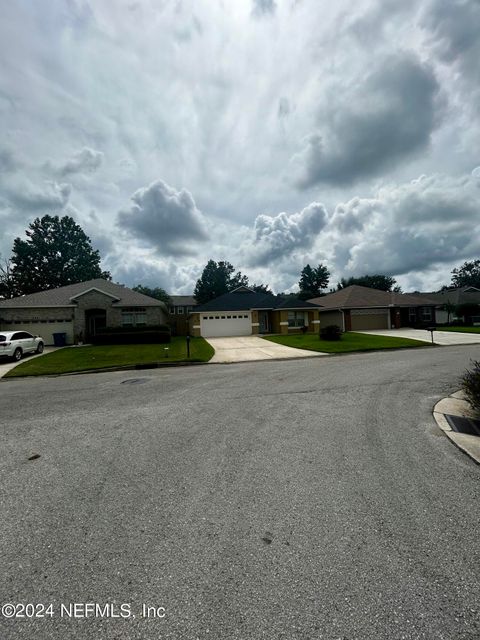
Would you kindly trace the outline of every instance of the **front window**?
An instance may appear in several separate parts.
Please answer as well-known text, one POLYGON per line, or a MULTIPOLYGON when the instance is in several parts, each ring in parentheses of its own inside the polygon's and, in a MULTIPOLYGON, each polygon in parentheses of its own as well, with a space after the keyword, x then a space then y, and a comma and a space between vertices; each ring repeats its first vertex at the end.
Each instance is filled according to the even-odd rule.
POLYGON ((304 312, 294 311, 288 311, 288 327, 301 327, 305 326, 305 316, 304 312))
POLYGON ((146 308, 126 308, 122 309, 122 326, 127 327, 137 327, 146 325, 146 308))
POLYGON ((179 315, 183 315, 184 313, 184 308, 181 306, 180 306, 177 308, 177 312, 179 315))
POLYGON ((429 307, 422 307, 421 310, 421 315, 422 321, 427 322, 431 321, 432 319, 432 309, 429 307))

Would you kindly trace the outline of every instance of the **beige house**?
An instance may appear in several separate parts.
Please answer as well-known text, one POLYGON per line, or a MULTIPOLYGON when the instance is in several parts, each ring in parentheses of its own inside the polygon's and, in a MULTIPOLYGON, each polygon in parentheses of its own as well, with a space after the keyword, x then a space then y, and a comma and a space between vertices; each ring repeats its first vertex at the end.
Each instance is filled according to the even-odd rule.
POLYGON ((190 332, 192 336, 214 337, 241 336, 270 333, 297 333, 303 331, 316 332, 319 328, 318 306, 314 304, 294 298, 280 298, 274 295, 256 292, 246 287, 242 286, 231 292, 218 297, 202 305, 198 305, 190 315, 190 332))
POLYGON ((156 326, 167 323, 168 313, 165 303, 104 279, 95 279, 89 281, 0 301, 0 330, 9 331, 23 330, 35 335, 43 336, 46 345, 54 344, 53 333, 66 333, 67 345, 79 341, 87 342, 102 327, 115 327, 156 326))
POLYGON ((371 329, 385 329, 405 327, 423 327, 436 323, 435 308, 437 303, 426 296, 383 291, 357 285, 352 285, 336 292, 308 300, 319 306, 320 321, 322 327, 329 325, 337 325, 344 331, 359 331, 371 329))

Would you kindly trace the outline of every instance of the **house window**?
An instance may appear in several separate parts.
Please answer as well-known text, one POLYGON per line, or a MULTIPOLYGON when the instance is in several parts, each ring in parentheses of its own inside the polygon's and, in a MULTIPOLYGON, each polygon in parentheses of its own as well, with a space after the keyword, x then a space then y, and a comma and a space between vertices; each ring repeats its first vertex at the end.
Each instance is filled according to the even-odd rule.
POLYGON ((305 326, 305 316, 304 312, 296 311, 288 311, 288 327, 301 327, 305 326))
POLYGON ((432 319, 432 309, 429 307, 421 307, 420 314, 421 312, 421 317, 422 321, 427 322, 431 321, 432 319))
POLYGON ((122 309, 122 326, 127 327, 146 326, 146 309, 139 307, 137 308, 133 307, 131 308, 126 308, 122 309))
POLYGON ((409 308, 409 322, 411 323, 415 323, 416 321, 416 308, 409 308))
POLYGON ((186 313, 188 314, 193 312, 193 308, 192 306, 188 306, 187 308, 186 306, 186 313))
POLYGON ((184 307, 179 307, 181 306, 177 307, 177 314, 182 315, 184 314, 184 307))
POLYGON ((170 314, 174 315, 175 313, 175 306, 174 308, 173 306, 169 308, 169 310, 170 314))

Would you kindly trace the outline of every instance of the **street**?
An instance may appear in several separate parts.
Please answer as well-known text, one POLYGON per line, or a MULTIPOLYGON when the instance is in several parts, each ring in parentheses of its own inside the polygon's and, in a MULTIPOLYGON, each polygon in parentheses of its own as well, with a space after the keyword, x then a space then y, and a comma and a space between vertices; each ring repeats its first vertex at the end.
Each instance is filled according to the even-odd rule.
POLYGON ((0 619, 0 639, 82 639, 275 640, 280 639, 343 640, 471 640, 480 638, 480 468, 450 443, 430 415, 435 402, 459 388, 458 377, 473 359, 480 359, 480 344, 314 358, 5 381, 1 382, 0 519, 0 603, 53 605, 46 616, 0 619))

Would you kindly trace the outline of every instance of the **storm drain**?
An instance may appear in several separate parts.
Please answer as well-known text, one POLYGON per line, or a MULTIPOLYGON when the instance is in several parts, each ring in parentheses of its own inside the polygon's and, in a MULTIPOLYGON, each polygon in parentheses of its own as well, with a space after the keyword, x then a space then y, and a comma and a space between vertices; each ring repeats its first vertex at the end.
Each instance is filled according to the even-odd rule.
POLYGON ((468 434, 469 435, 480 436, 480 420, 456 416, 449 415, 445 415, 445 417, 452 430, 458 433, 468 434))
POLYGON ((131 378, 133 379, 128 379, 121 382, 121 384, 142 384, 148 381, 150 379, 148 378, 131 378))

